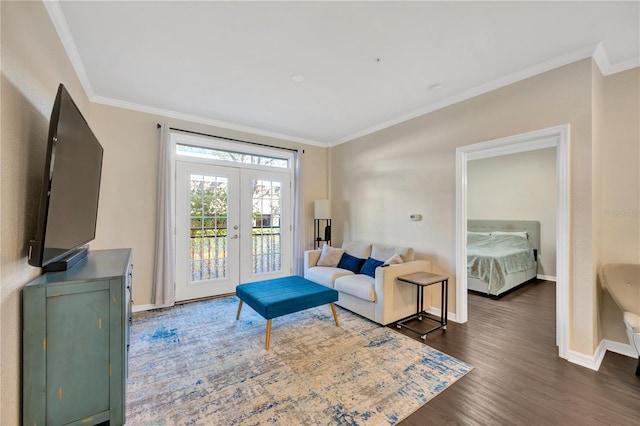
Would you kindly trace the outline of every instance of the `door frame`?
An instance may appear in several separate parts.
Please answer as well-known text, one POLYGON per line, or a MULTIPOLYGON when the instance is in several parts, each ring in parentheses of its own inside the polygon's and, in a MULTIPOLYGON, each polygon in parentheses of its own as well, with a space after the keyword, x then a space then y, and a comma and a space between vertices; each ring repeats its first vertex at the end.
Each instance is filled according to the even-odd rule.
MULTIPOLYGON (((217 166, 233 167, 253 169, 283 173, 290 173, 290 191, 289 216, 291 218, 290 247, 289 253, 290 257, 289 264, 292 270, 295 261, 294 248, 294 218, 296 186, 295 173, 295 154, 288 150, 258 146, 203 135, 177 132, 172 131, 170 135, 171 151, 172 156, 171 163, 170 182, 173 204, 173 214, 175 219, 177 213, 176 190, 176 165, 177 161, 207 164, 217 166), (189 145, 249 154, 280 158, 287 158, 289 168, 277 168, 268 166, 242 163, 197 157, 178 155, 175 150, 179 144, 189 145)), ((177 247, 175 223, 174 224, 172 243, 175 254, 177 247)), ((173 273, 173 285, 176 286, 176 269, 174 264, 173 273)))
MULTIPOLYGON (((281 202, 288 201, 289 207, 286 212, 281 213, 281 219, 286 218, 289 223, 289 229, 281 225, 281 270, 276 272, 267 272, 257 275, 251 275, 248 263, 251 259, 241 254, 252 249, 252 232, 242 232, 240 240, 240 282, 245 283, 275 278, 282 276, 292 275, 293 271, 293 224, 292 207, 294 203, 291 187, 286 188, 286 182, 281 182, 284 184, 281 191, 281 202), (284 236, 289 235, 288 241, 283 240, 284 236)), ((288 174, 284 171, 269 170, 269 171, 245 168, 240 170, 241 194, 246 194, 253 178, 258 176, 262 178, 277 180, 288 174), (257 171, 257 176, 252 174, 257 171)), ((245 197, 241 197, 241 212, 252 210, 252 206, 244 204, 248 201, 245 197)), ((241 223, 241 230, 248 229, 252 229, 254 223, 241 223)), ((291 182, 292 177, 289 175, 287 181, 291 182)))
MULTIPOLYGON (((231 262, 228 266, 229 273, 223 278, 202 280, 196 282, 189 280, 190 270, 188 265, 190 241, 178 239, 188 235, 190 226, 190 215, 188 205, 184 202, 189 200, 190 192, 187 186, 190 182, 190 176, 197 174, 221 176, 228 178, 228 194, 235 194, 237 201, 228 203, 228 217, 233 217, 238 219, 237 225, 240 226, 240 178, 241 170, 234 167, 215 165, 207 163, 190 161, 185 161, 181 158, 175 162, 176 175, 175 206, 176 211, 175 218, 175 254, 176 264, 174 269, 175 273, 175 297, 177 302, 181 302, 214 296, 209 293, 211 286, 222 288, 220 295, 232 292, 227 289, 234 288, 240 278, 240 241, 227 238, 227 251, 232 254, 231 258, 236 257, 236 263, 231 262), (178 184, 184 184, 186 187, 178 188, 178 184), (179 289, 182 289, 181 295, 179 298, 179 289), (180 180, 180 174, 185 180, 180 180), (190 297, 183 297, 188 293, 190 297)), ((234 233, 230 222, 227 229, 228 234, 234 233)))
POLYGON ((467 165, 468 161, 552 147, 556 148, 557 190, 556 233, 556 342, 560 358, 568 359, 569 355, 568 345, 569 335, 569 254, 570 240, 569 217, 569 189, 570 177, 569 144, 570 128, 568 124, 548 128, 465 146, 456 148, 456 320, 461 323, 468 322, 467 252, 467 165))

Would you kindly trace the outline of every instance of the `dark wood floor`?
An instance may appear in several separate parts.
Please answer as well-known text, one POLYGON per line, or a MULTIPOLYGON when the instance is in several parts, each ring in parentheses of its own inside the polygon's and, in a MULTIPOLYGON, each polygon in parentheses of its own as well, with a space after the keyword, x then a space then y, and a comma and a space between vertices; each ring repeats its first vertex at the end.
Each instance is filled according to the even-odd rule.
MULTIPOLYGON (((465 324, 449 323, 447 332, 436 331, 428 335, 426 344, 472 365, 475 369, 402 422, 402 426, 427 425, 640 425, 640 379, 634 375, 638 360, 608 352, 598 372, 572 364, 558 357, 555 342, 555 283, 546 281, 535 281, 497 301, 475 295, 469 294, 469 321, 465 324)), ((421 340, 411 332, 403 331, 407 335, 421 340)))

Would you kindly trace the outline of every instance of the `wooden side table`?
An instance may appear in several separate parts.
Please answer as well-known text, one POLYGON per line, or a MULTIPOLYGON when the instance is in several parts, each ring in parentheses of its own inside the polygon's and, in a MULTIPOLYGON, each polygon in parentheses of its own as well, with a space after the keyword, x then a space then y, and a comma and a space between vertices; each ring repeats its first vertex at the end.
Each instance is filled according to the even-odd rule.
POLYGON ((447 324, 448 290, 448 276, 439 275, 426 272, 417 272, 397 277, 399 281, 415 285, 417 289, 416 314, 409 317, 397 323, 397 328, 404 328, 420 335, 421 339, 425 340, 428 333, 441 328, 446 332, 447 324), (423 296, 425 287, 439 283, 441 284, 441 315, 439 319, 435 319, 427 314, 424 309, 424 305, 423 296), (409 321, 415 319, 422 321, 423 318, 439 323, 438 325, 425 331, 415 329, 405 324, 409 321))

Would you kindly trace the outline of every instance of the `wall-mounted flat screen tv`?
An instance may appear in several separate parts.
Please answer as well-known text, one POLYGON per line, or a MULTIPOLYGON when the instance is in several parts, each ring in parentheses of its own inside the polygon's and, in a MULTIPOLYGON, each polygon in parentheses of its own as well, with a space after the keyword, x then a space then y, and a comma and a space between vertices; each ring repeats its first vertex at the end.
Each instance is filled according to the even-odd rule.
POLYGON ((53 107, 49 127, 48 140, 37 230, 37 235, 30 243, 28 260, 30 265, 43 268, 47 271, 64 270, 74 265, 86 255, 86 244, 95 238, 97 216, 103 154, 103 149, 78 108, 64 86, 60 84, 53 107))

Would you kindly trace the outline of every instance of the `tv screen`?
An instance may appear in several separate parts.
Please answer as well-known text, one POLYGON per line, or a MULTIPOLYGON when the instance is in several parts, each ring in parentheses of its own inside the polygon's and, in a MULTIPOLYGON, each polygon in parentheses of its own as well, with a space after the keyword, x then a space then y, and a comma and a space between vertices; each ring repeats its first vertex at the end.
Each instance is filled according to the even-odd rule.
POLYGON ((103 153, 103 149, 71 97, 64 86, 60 84, 53 107, 50 121, 47 151, 36 239, 31 241, 29 252, 29 264, 33 266, 59 270, 65 269, 66 258, 71 257, 87 243, 95 238, 99 194, 103 153))

